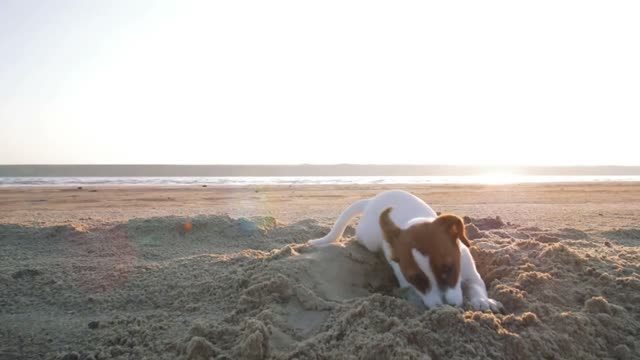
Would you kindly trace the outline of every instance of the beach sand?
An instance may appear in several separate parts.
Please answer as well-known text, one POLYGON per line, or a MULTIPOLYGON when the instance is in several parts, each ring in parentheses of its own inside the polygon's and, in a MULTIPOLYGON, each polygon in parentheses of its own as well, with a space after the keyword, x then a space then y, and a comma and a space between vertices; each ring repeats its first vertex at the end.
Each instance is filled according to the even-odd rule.
POLYGON ((148 187, 0 188, 0 359, 470 359, 640 359, 640 183, 544 184, 473 186, 308 186, 152 188, 148 187), (325 235, 341 211, 352 202, 390 188, 403 188, 421 197, 437 211, 466 216, 473 245, 471 249, 491 297, 503 302, 507 314, 490 314, 447 306, 426 311, 409 291, 400 291, 387 264, 379 254, 371 254, 353 241, 354 229, 349 226, 341 243, 316 250, 305 245, 305 241, 325 235))

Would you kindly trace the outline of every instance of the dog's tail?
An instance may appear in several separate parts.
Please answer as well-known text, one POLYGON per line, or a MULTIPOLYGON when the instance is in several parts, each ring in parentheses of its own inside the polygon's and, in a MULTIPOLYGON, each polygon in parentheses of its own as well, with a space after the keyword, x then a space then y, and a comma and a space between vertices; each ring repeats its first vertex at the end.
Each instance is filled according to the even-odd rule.
POLYGON ((356 202, 351 205, 340 215, 329 234, 324 237, 319 239, 309 240, 308 243, 309 245, 318 247, 332 243, 338 240, 351 220, 355 217, 363 212, 370 199, 364 199, 356 202))

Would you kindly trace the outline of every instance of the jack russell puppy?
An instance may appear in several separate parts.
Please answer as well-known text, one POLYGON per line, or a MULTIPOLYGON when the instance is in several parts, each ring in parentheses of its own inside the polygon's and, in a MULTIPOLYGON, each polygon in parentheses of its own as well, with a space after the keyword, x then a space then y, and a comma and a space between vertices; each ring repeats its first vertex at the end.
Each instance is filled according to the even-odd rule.
POLYGON ((463 287, 471 305, 475 310, 499 312, 504 311, 501 303, 488 297, 484 282, 477 271, 475 263, 469 250, 470 243, 466 236, 464 223, 458 216, 447 214, 438 216, 431 207, 419 198, 408 192, 400 190, 392 190, 383 192, 372 198, 357 201, 343 211, 329 234, 322 238, 307 241, 312 246, 317 247, 333 243, 339 239, 350 221, 355 217, 363 214, 356 228, 356 240, 372 252, 383 251, 385 258, 392 268, 401 288, 412 287, 429 309, 445 304, 461 307, 463 303, 463 287))

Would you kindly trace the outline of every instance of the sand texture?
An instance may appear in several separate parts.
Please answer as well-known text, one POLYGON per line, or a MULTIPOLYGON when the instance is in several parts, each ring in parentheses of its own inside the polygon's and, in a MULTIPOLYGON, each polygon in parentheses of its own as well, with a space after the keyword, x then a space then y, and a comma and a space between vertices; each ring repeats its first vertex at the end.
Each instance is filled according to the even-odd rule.
POLYGON ((354 241, 354 228, 349 226, 341 243, 318 249, 310 248, 303 242, 326 234, 345 205, 358 198, 372 195, 383 187, 323 187, 131 189, 0 189, 0 359, 487 359, 640 359, 640 186, 632 184, 568 185, 404 187, 433 205, 435 210, 465 216, 474 256, 491 297, 504 303, 506 314, 485 313, 445 306, 427 311, 410 291, 401 291, 381 255, 370 253, 354 241), (185 221, 193 224, 190 232, 183 229, 185 221))

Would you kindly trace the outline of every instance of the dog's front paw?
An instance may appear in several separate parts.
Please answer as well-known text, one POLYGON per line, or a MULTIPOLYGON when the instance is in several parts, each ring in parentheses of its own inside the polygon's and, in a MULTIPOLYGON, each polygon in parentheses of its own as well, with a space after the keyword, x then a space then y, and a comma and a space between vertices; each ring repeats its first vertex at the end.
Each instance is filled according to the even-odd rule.
POLYGON ((447 289, 444 295, 446 303, 453 306, 460 307, 462 306, 463 302, 463 295, 462 290, 459 286, 455 288, 451 288, 447 289))
POLYGON ((433 309, 439 307, 443 305, 442 299, 439 292, 437 291, 433 291, 422 297, 424 303, 428 309, 433 309))
POLYGON ((485 311, 489 309, 489 304, 487 300, 489 299, 485 298, 474 298, 476 299, 471 299, 470 302, 472 309, 478 311, 485 311))
POLYGON ((480 298, 471 299, 470 303, 473 309, 477 311, 485 311, 489 310, 495 313, 504 313, 504 306, 500 302, 493 299, 488 298, 484 297, 478 297, 480 298))
POLYGON ((499 313, 503 314, 506 312, 502 303, 496 300, 488 298, 489 307, 491 311, 495 313, 499 313))

